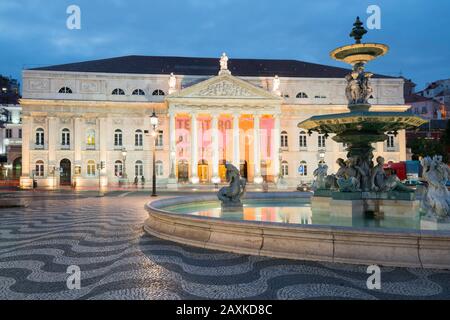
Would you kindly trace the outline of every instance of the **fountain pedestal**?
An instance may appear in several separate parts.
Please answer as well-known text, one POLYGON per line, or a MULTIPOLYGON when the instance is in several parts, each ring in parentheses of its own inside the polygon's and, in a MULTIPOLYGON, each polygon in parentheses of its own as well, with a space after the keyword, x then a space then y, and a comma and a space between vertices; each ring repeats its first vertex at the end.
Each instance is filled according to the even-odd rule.
POLYGON ((414 193, 394 192, 336 192, 329 190, 318 190, 312 199, 311 204, 312 210, 316 212, 330 212, 331 216, 354 218, 361 217, 367 214, 372 214, 379 217, 403 217, 414 218, 418 217, 420 203, 415 198, 414 193))

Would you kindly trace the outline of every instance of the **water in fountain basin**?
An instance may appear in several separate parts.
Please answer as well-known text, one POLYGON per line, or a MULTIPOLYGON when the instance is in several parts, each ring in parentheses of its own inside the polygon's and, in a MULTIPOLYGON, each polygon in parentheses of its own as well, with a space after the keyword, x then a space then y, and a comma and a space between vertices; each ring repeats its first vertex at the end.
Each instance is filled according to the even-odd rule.
POLYGON ((279 200, 245 200, 243 208, 222 209, 219 201, 204 202, 200 202, 170 206, 163 208, 163 210, 175 213, 237 221, 267 222, 272 223, 288 224, 311 225, 341 226, 361 228, 390 229, 409 229, 413 230, 428 229, 421 221, 423 219, 418 212, 416 218, 406 217, 379 217, 368 214, 357 217, 346 217, 338 216, 330 212, 316 212, 312 210, 310 202, 306 199, 283 200, 281 204, 279 200))

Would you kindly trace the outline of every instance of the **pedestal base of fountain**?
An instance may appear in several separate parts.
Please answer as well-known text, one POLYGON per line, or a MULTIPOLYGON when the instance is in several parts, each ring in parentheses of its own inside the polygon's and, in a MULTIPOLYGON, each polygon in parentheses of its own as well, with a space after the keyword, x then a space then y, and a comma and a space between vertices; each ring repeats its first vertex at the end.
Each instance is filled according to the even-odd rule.
POLYGON ((358 218, 368 214, 382 218, 382 217, 417 218, 419 214, 419 201, 415 200, 415 193, 391 192, 336 192, 329 190, 319 190, 315 192, 311 202, 312 209, 316 212, 330 212, 332 216, 351 218, 358 218))

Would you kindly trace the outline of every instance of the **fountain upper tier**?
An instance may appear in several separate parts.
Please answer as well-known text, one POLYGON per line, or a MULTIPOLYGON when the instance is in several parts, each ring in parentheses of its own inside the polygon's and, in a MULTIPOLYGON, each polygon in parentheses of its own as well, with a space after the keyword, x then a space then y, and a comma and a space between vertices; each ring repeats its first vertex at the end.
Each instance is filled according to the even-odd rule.
POLYGON ((361 39, 366 32, 358 16, 355 22, 350 36, 354 38, 356 42, 355 44, 343 46, 334 50, 329 54, 332 58, 352 65, 352 71, 346 76, 347 84, 345 92, 348 102, 349 113, 334 114, 314 116, 298 124, 298 127, 310 131, 316 131, 320 133, 335 133, 338 135, 332 139, 338 142, 355 142, 359 140, 367 143, 385 140, 387 138, 384 132, 415 128, 428 122, 421 117, 403 112, 370 112, 371 105, 368 100, 372 96, 373 90, 370 84, 370 80, 373 74, 369 72, 365 72, 365 64, 368 62, 386 54, 389 49, 387 45, 374 43, 361 43, 361 39))

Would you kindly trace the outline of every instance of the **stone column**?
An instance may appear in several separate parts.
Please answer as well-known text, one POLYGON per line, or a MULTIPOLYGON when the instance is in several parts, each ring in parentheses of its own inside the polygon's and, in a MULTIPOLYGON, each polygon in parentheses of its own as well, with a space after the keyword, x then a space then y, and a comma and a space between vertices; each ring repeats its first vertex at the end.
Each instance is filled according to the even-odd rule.
POLYGON ((258 184, 262 183, 261 169, 260 150, 261 145, 260 132, 260 116, 259 114, 255 114, 253 115, 254 119, 254 183, 258 184))
POLYGON ((194 111, 191 115, 191 172, 190 179, 192 183, 196 184, 199 182, 198 171, 198 126, 197 115, 194 111))
POLYGON ((212 177, 211 181, 214 183, 218 183, 220 182, 219 171, 219 138, 218 121, 219 115, 217 114, 212 114, 212 130, 211 134, 212 150, 212 177))
POLYGON ((48 128, 46 136, 48 144, 48 165, 54 165, 59 166, 56 162, 56 153, 57 145, 59 145, 60 134, 57 129, 57 118, 53 117, 49 117, 48 120, 48 128))
POLYGON ((29 163, 31 162, 30 154, 33 144, 34 132, 32 132, 32 126, 33 118, 29 116, 23 116, 22 119, 22 172, 20 180, 20 187, 25 189, 33 187, 32 186, 31 171, 34 164, 29 163))
POLYGON ((234 113, 233 116, 233 165, 238 169, 240 169, 240 139, 239 124, 240 114, 238 113, 234 113))
POLYGON ((272 171, 275 178, 277 182, 280 175, 280 150, 281 136, 280 132, 281 126, 280 118, 279 114, 276 114, 272 117, 274 117, 274 128, 272 134, 272 157, 273 169, 272 171))
POLYGON ((175 172, 176 164, 176 155, 177 157, 176 148, 176 115, 174 112, 170 111, 169 116, 169 162, 170 160, 169 168, 170 172, 167 187, 170 188, 176 188, 177 186, 177 180, 175 172))
POLYGON ((101 176, 101 186, 108 186, 108 176, 109 175, 105 174, 108 170, 107 155, 108 145, 107 141, 110 134, 108 130, 108 123, 107 118, 99 118, 99 129, 95 137, 96 141, 96 145, 99 145, 100 153, 100 165, 102 161, 105 166, 105 170, 100 170, 99 173, 101 176))
POLYGON ((82 162, 82 142, 86 140, 85 137, 83 127, 82 118, 75 118, 74 121, 74 131, 73 135, 74 153, 74 158, 75 166, 80 166, 82 165, 81 160, 82 162))

